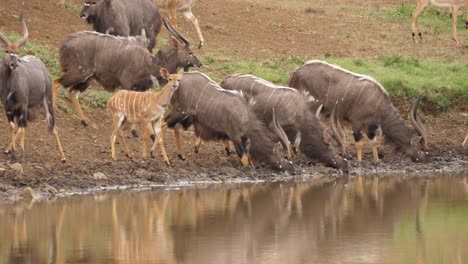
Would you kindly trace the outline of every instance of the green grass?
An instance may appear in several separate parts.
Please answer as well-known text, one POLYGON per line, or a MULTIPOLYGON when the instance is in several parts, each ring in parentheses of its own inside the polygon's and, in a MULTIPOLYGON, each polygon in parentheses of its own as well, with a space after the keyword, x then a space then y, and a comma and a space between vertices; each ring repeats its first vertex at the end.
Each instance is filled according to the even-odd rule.
MULTIPOLYGON (((327 53, 321 59, 358 73, 370 75, 381 83, 392 96, 404 98, 415 97, 426 88, 428 100, 438 106, 442 111, 446 111, 455 103, 468 103, 468 64, 460 64, 420 60, 413 58, 394 56, 383 57, 373 60, 345 58, 339 58, 327 53)), ((253 60, 240 60, 229 57, 207 55, 202 58, 203 63, 208 65, 204 71, 215 80, 219 81, 226 75, 237 73, 246 73, 253 74, 277 84, 286 85, 291 71, 306 61, 302 58, 291 57, 274 60, 257 61, 253 60)))
POLYGON ((443 111, 447 110, 455 103, 464 103, 468 102, 468 81, 467 76, 468 68, 468 64, 460 64, 429 61, 397 56, 389 56, 370 61, 341 58, 332 58, 328 59, 329 62, 334 63, 352 71, 372 76, 376 79, 383 85, 390 95, 397 97, 415 97, 426 88, 427 99, 439 107, 443 111))
MULTIPOLYGON (((40 58, 44 62, 47 67, 52 78, 58 77, 60 74, 60 68, 58 62, 58 53, 53 49, 47 46, 37 44, 30 41, 27 41, 24 47, 21 49, 20 54, 21 56, 30 55, 36 56, 40 58)), ((7 34, 7 38, 13 42, 19 39, 21 36, 16 33, 11 34, 7 34)))
MULTIPOLYGON (((438 34, 444 32, 451 32, 451 26, 452 24, 449 9, 445 8, 436 8, 428 6, 421 13, 418 18, 421 30, 427 32, 434 34, 438 34)), ((404 21, 410 23, 413 11, 415 10, 416 6, 415 4, 403 4, 396 7, 396 8, 384 10, 382 15, 382 13, 371 15, 379 19, 381 18, 393 20, 404 21)), ((463 12, 459 11, 459 13, 457 21, 457 25, 460 32, 458 33, 464 34, 466 16, 463 12)))
POLYGON ((81 7, 77 5, 70 1, 65 0, 65 3, 64 1, 65 8, 75 11, 77 11, 81 10, 81 7))
MULTIPOLYGON (((427 89, 427 99, 439 108, 442 112, 447 110, 455 104, 466 104, 468 100, 468 63, 460 64, 450 62, 421 60, 408 57, 390 56, 369 60, 337 57, 333 54, 326 53, 320 58, 355 72, 372 76, 384 86, 391 96, 403 98, 416 97, 422 90, 427 89)), ((204 72, 218 82, 228 75, 236 73, 243 73, 255 75, 277 84, 286 85, 291 71, 304 63, 306 59, 294 56, 275 59, 260 60, 248 59, 240 59, 233 56, 226 56, 222 49, 203 54, 200 58, 205 66, 201 69, 194 69, 204 72)), ((48 47, 28 42, 23 50, 22 55, 28 54, 37 56, 45 62, 53 78, 60 76, 60 68, 57 61, 59 57, 54 50, 48 47)), ((99 88, 97 89, 89 89, 80 99, 90 106, 103 107, 112 94, 99 88)), ((60 98, 68 98, 68 94, 65 89, 61 89, 60 98)), ((160 40, 160 44, 167 43, 167 40, 160 40)), ((17 40, 17 35, 9 36, 17 40)))

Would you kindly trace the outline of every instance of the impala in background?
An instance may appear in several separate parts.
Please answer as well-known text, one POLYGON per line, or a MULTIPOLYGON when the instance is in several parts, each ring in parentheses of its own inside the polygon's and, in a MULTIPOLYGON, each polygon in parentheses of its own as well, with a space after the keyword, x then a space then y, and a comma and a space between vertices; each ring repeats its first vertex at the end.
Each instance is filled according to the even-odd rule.
MULTIPOLYGON (((416 9, 412 12, 412 37, 415 42, 417 42, 416 33, 417 32, 420 39, 422 40, 422 34, 419 28, 418 17, 425 7, 429 4, 433 6, 445 8, 449 8, 451 12, 452 16, 452 38, 455 42, 457 46, 461 45, 457 35, 457 22, 458 12, 460 8, 468 5, 468 0, 417 0, 417 5, 416 9)), ((466 26, 467 31, 468 29, 468 14, 465 22, 466 26)))
POLYGON ((156 5, 161 9, 168 12, 169 19, 172 24, 177 28, 177 11, 181 12, 186 19, 191 21, 191 22, 195 27, 200 41, 198 47, 201 48, 204 44, 204 39, 200 29, 199 24, 197 18, 193 14, 191 9, 193 4, 197 0, 155 0, 156 5))

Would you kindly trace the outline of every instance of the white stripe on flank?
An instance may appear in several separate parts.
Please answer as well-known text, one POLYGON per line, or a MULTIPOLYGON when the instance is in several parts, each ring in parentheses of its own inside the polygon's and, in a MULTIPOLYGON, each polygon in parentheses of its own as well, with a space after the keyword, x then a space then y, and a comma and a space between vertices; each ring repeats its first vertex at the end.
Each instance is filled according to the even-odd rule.
MULTIPOLYGON (((436 0, 431 0, 429 1, 431 5, 438 7, 444 8, 448 8, 452 6, 454 4, 450 3, 441 3, 436 0)), ((453 2, 452 0, 451 2, 453 2)))
POLYGON ((352 72, 341 67, 337 65, 328 63, 328 62, 323 61, 319 60, 309 60, 311 61, 307 61, 304 65, 308 65, 316 63, 327 65, 335 69, 349 74, 359 78, 358 80, 363 81, 369 81, 377 85, 384 94, 388 95, 387 91, 384 88, 378 81, 371 77, 367 75, 364 75, 352 72))
POLYGON ((210 84, 212 84, 213 88, 214 88, 219 91, 228 93, 236 95, 240 95, 238 91, 232 90, 227 90, 221 87, 208 76, 205 74, 197 71, 194 71, 190 72, 184 73, 184 75, 193 74, 199 74, 203 76, 208 79, 210 84))
MULTIPOLYGON (((136 98, 135 94, 131 94, 134 96, 132 96, 133 100, 133 119, 136 119, 136 115, 135 113, 136 109, 135 111, 136 98)), ((130 116, 130 113, 129 114, 130 116)))
POLYGON ((239 75, 235 77, 242 78, 251 78, 255 80, 255 83, 261 84, 270 88, 277 89, 284 89, 292 91, 297 93, 298 91, 299 90, 295 89, 289 87, 277 85, 261 78, 253 75, 247 74, 242 74, 244 75, 239 75))
POLYGON ((128 113, 127 102, 128 101, 127 97, 128 93, 129 92, 125 91, 123 101, 123 106, 122 104, 124 116, 125 114, 127 117, 128 113))

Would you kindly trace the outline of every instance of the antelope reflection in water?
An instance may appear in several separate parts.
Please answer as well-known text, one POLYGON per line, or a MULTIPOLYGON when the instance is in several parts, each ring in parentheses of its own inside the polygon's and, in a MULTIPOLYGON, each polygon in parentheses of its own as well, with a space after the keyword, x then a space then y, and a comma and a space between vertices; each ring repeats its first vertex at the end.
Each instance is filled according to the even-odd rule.
POLYGON ((354 179, 343 179, 326 183, 295 183, 247 184, 230 187, 220 186, 211 186, 205 189, 188 188, 180 190, 156 190, 149 192, 109 193, 94 197, 70 197, 47 202, 10 203, 0 206, 0 263, 149 263, 263 263, 338 262, 353 262, 424 263, 434 258, 443 259, 451 263, 462 263, 468 259, 468 253, 462 250, 468 246, 465 214, 468 209, 468 183, 466 178, 404 179, 397 177, 358 177, 354 179))

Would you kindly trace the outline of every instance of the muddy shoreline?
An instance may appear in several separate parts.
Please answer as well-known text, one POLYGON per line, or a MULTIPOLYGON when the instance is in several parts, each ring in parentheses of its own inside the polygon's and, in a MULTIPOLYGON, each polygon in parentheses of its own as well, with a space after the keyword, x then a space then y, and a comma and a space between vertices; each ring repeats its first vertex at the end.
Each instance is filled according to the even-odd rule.
MULTIPOLYGON (((69 164, 60 164, 50 167, 51 164, 38 164, 29 160, 22 173, 12 168, 13 162, 0 162, 0 200, 43 199, 79 194, 92 194, 117 189, 144 189, 156 187, 201 186, 208 184, 227 184, 247 182, 302 181, 311 181, 315 182, 330 181, 347 176, 340 174, 337 170, 317 164, 310 164, 297 155, 294 160, 298 172, 295 176, 276 172, 266 168, 242 168, 238 163, 238 158, 232 155, 228 157, 223 154, 221 145, 214 143, 208 143, 213 144, 214 152, 219 152, 216 158, 221 162, 213 166, 204 164, 204 155, 192 157, 185 161, 173 160, 170 166, 164 165, 160 157, 148 161, 144 161, 136 159, 131 161, 123 159, 112 161, 106 159, 89 161, 87 165, 79 168, 69 164)), ((468 175, 468 150, 461 148, 446 150, 438 150, 430 153, 430 161, 426 163, 413 163, 407 158, 394 154, 386 147, 383 152, 385 155, 379 164, 373 164, 369 156, 359 165, 355 159, 349 160, 351 167, 348 177, 377 175, 383 177, 396 174, 408 176, 449 175, 468 175)))
MULTIPOLYGON (((112 125, 107 113, 104 109, 86 106, 84 110, 89 118, 90 124, 87 128, 81 125, 74 112, 58 111, 57 122, 67 162, 62 163, 52 134, 48 131, 46 123, 42 120, 43 110, 39 111, 37 120, 28 124, 25 141, 27 163, 23 166, 19 166, 7 155, 0 154, 0 200, 8 200, 21 198, 52 197, 57 194, 73 192, 82 192, 101 186, 147 186, 157 184, 174 184, 190 182, 273 181, 295 179, 316 180, 328 177, 335 178, 341 176, 337 170, 317 164, 311 164, 299 155, 293 156, 293 162, 299 174, 290 176, 275 172, 268 168, 242 168, 237 154, 226 155, 224 148, 220 142, 204 142, 196 155, 193 150, 195 138, 192 128, 181 134, 186 156, 186 161, 178 160, 172 129, 163 130, 165 148, 171 162, 169 166, 164 163, 159 148, 156 153, 156 158, 142 161, 142 142, 131 138, 129 131, 126 131, 128 144, 133 156, 130 161, 122 152, 121 147, 117 145, 117 161, 111 159, 109 136, 112 125)), ((383 156, 379 164, 372 164, 372 152, 367 138, 364 139, 363 160, 360 165, 353 157, 350 161, 350 176, 361 175, 457 173, 463 172, 468 173, 468 148, 460 147, 465 134, 466 120, 460 117, 460 112, 455 111, 443 116, 423 115, 423 121, 429 132, 429 160, 425 163, 412 163, 409 158, 400 155, 383 143, 383 138, 379 137, 380 144, 379 151, 383 156)), ((355 157, 355 147, 350 127, 344 127, 347 138, 349 156, 355 157)), ((0 126, 0 135, 4 135, 0 140, 0 146, 6 147, 9 142, 7 126, 0 126)), ((396 105, 402 109, 409 108, 396 105)), ((67 105, 72 103, 63 100, 67 105)), ((1 153, 5 148, 0 148, 1 153)))

